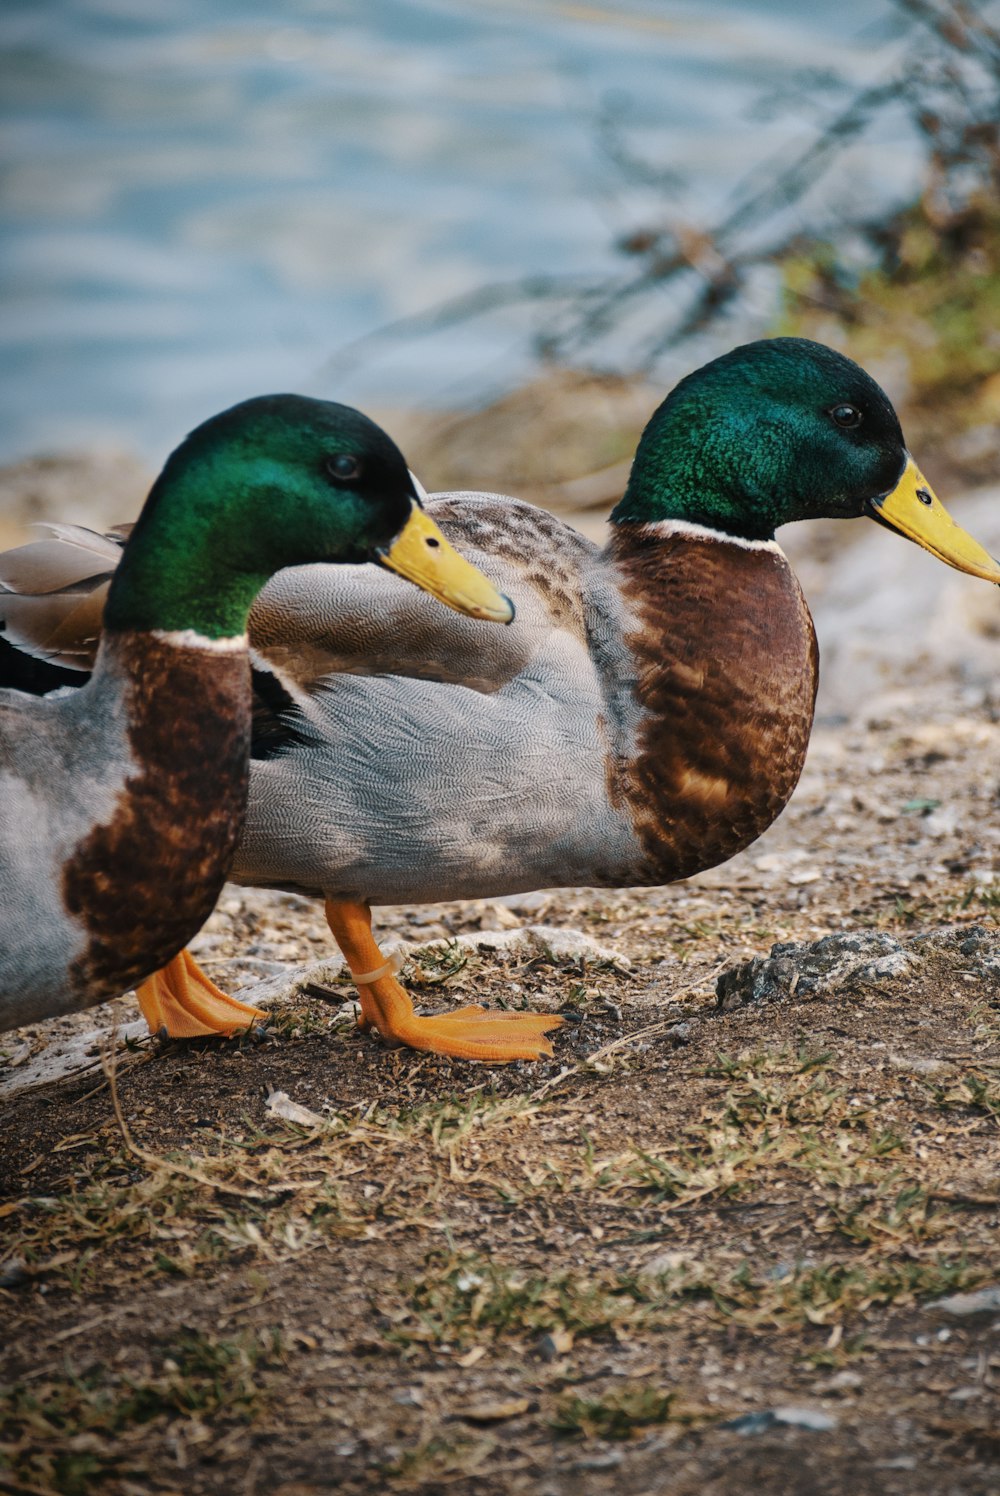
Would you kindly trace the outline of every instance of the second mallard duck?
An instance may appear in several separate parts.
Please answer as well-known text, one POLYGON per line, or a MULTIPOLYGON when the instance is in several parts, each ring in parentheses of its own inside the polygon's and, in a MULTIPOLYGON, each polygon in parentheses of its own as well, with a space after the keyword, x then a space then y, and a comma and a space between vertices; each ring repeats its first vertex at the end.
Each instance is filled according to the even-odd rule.
MULTIPOLYGON (((100 648, 87 687, 37 699, 29 667, 0 691, 0 1029, 92 1006, 130 987, 175 957, 209 915, 224 881, 239 832, 246 798, 252 706, 247 621, 252 601, 267 577, 285 565, 378 558, 455 606, 507 622, 514 611, 448 544, 423 513, 401 453, 379 427, 351 408, 286 394, 247 401, 199 426, 171 456, 149 496, 108 589, 100 648)), ((87 631, 88 605, 98 634, 103 621, 90 584, 101 564, 92 548, 71 547, 68 576, 64 543, 57 540, 6 553, 4 574, 24 590, 44 589, 47 562, 61 559, 69 597, 8 597, 0 615, 16 631, 16 616, 51 640, 51 627, 69 607, 68 629, 87 631)), ((213 1008, 213 1025, 227 1032, 254 1019, 257 1011, 219 997, 213 1008)), ((180 1029, 195 1016, 178 1007, 180 1029)), ((4 646, 3 659, 16 664, 17 654, 4 646)))
MULTIPOLYGON (((483 631, 386 576, 370 578, 351 568, 287 570, 265 587, 250 617, 259 688, 247 822, 231 876, 238 882, 298 890, 324 898, 329 922, 359 986, 364 1021, 391 1042, 458 1056, 505 1060, 548 1052, 540 1018, 467 1010, 419 1018, 370 933, 370 905, 473 898, 562 885, 656 885, 683 878, 729 858, 760 836, 786 805, 801 773, 811 728, 818 666, 813 626, 802 592, 773 533, 794 519, 869 516, 966 572, 1000 584, 1000 566, 950 518, 914 465, 889 398, 860 367, 826 347, 792 338, 743 346, 688 376, 668 397, 647 425, 606 546, 598 548, 548 513, 494 494, 448 494, 427 505, 447 537, 517 602, 517 620, 506 630, 483 631)), ((146 985, 147 1012, 166 1009, 189 983, 210 985, 186 953, 146 985)))

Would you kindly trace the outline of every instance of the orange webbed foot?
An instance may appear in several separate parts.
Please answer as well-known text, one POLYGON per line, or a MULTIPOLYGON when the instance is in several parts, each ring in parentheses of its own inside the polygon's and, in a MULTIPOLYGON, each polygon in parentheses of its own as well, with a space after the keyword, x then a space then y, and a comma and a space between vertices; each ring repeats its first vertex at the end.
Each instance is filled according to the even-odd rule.
POLYGON ((560 1027, 564 1021, 557 1014, 516 1013, 467 1007, 441 1015, 417 1016, 407 995, 402 990, 405 1006, 396 998, 389 1009, 383 1000, 380 1004, 380 1017, 371 1019, 370 1026, 377 1028, 383 1039, 388 1043, 459 1058, 505 1063, 520 1059, 534 1060, 553 1055, 552 1045, 545 1034, 560 1027))
POLYGON ((263 1011, 232 998, 211 981, 185 949, 135 990, 142 1013, 153 1033, 163 1033, 172 1038, 189 1038, 205 1036, 231 1036, 249 1029, 267 1017, 263 1011))
POLYGON ((536 1060, 554 1053, 546 1034, 563 1025, 559 1015, 488 1010, 472 1004, 446 1014, 418 1017, 408 994, 393 976, 394 962, 385 960, 371 933, 371 912, 366 904, 327 900, 327 920, 343 952, 359 992, 361 1011, 359 1026, 364 1030, 375 1028, 387 1044, 456 1057, 501 1063, 522 1059, 536 1060))

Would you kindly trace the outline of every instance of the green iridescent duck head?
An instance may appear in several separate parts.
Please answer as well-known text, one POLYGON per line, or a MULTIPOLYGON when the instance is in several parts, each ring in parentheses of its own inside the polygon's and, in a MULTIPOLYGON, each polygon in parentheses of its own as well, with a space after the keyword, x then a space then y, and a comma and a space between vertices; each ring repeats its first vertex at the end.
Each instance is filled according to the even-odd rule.
POLYGON ((400 451, 380 427, 352 407, 295 395, 276 395, 247 400, 200 425, 169 457, 150 494, 114 578, 104 614, 107 629, 191 630, 215 638, 244 633, 252 600, 275 570, 308 562, 375 560, 397 571, 453 608, 477 617, 507 622, 514 609, 475 568, 458 556, 422 510, 417 489, 400 451))
POLYGON ((640 441, 626 493, 611 518, 618 523, 646 523, 671 519, 696 524, 741 540, 770 540, 779 525, 802 519, 868 516, 909 538, 958 569, 1000 584, 1000 565, 952 520, 910 457, 894 407, 881 387, 854 362, 826 346, 802 339, 780 338, 746 344, 702 367, 680 382, 651 418, 640 441))

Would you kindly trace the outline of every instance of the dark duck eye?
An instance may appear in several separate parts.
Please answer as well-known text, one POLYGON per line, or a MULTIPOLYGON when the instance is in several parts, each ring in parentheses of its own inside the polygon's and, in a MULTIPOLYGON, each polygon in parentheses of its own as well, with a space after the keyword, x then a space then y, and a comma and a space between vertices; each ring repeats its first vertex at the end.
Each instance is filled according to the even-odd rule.
POLYGON ((841 403, 832 408, 829 413, 834 422, 842 429, 851 429, 860 425, 863 419, 861 411, 856 407, 847 403, 841 403))
POLYGON ((362 465, 359 459, 353 455, 345 453, 341 453, 326 459, 326 471, 333 480, 339 483, 355 481, 361 477, 362 471, 362 465))

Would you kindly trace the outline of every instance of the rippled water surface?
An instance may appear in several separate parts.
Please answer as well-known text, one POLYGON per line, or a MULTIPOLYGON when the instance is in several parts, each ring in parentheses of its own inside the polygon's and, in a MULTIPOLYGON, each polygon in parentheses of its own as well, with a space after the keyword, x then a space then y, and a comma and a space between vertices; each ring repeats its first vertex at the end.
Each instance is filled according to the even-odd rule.
MULTIPOLYGON (((807 69, 836 69, 858 84, 876 76, 891 60, 890 3, 843 0, 835 7, 778 0, 688 4, 637 0, 588 4, 541 0, 296 0, 5 0, 1 18, 3 143, 0 455, 119 441, 158 461, 192 423, 235 400, 268 389, 293 388, 367 403, 454 399, 517 375, 525 366, 525 320, 514 313, 468 324, 447 336, 403 342, 335 375, 325 366, 332 353, 376 328, 480 284, 540 272, 612 269, 615 238, 669 206, 694 222, 709 220, 746 172, 813 127, 802 105, 764 117, 753 106, 807 69), (655 165, 660 179, 646 183, 614 161, 600 124, 609 114, 625 122, 628 148, 655 165)), ((913 147, 889 134, 857 172, 851 191, 893 194, 913 178, 913 147)))

